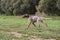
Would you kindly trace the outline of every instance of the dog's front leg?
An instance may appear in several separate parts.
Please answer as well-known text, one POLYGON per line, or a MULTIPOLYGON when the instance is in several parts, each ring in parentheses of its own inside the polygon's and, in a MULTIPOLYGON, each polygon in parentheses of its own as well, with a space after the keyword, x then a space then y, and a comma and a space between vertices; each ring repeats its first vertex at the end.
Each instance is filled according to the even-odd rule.
POLYGON ((30 26, 31 22, 30 21, 27 27, 27 30, 30 26))

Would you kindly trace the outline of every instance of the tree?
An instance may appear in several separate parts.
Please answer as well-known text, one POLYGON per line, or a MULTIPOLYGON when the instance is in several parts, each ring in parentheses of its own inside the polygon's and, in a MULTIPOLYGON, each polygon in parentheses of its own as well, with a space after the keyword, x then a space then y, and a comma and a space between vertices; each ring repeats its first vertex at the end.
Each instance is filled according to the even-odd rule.
POLYGON ((25 13, 29 13, 32 14, 33 12, 33 15, 36 11, 36 8, 34 7, 38 4, 36 3, 39 2, 39 0, 38 1, 36 0, 17 0, 17 2, 13 4, 14 11, 12 12, 16 15, 25 13), (38 2, 36 2, 36 1, 37 1, 38 2))
POLYGON ((36 10, 35 6, 39 4, 37 3, 41 0, 0 0, 0 8, 1 12, 3 12, 7 15, 19 15, 24 13, 28 13, 32 14, 33 12, 33 15, 36 11, 36 10))
POLYGON ((60 8, 60 0, 57 0, 56 8, 57 6, 59 10, 60 8))
POLYGON ((50 14, 53 15, 57 14, 58 16, 59 12, 58 14, 59 11, 57 7, 56 8, 56 4, 57 0, 40 0, 38 7, 38 10, 41 12, 47 13, 49 16, 50 14))

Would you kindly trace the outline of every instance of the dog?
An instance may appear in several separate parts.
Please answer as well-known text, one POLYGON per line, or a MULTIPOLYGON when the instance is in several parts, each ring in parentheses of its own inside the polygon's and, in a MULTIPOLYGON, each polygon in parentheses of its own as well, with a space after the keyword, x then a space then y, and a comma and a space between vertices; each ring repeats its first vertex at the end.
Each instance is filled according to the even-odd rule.
POLYGON ((35 28, 36 27, 39 28, 40 27, 40 23, 42 23, 46 25, 47 26, 48 26, 44 19, 42 17, 34 16, 30 16, 29 14, 25 14, 21 17, 26 18, 28 18, 29 25, 28 23, 27 30, 30 26, 30 24, 33 24, 35 28), (35 21, 36 23, 37 21, 37 25, 35 25, 35 21))

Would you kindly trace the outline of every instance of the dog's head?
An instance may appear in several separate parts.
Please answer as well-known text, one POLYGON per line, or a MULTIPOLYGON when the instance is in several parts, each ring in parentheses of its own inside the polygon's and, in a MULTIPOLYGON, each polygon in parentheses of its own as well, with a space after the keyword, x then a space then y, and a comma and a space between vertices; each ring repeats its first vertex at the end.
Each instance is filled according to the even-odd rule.
POLYGON ((29 18, 29 14, 24 14, 23 13, 22 18, 29 18))

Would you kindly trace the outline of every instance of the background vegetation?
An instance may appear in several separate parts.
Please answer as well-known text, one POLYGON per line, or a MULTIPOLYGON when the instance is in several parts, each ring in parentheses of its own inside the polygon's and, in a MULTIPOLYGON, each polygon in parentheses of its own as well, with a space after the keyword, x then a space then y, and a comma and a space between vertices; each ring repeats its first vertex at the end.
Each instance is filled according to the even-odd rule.
POLYGON ((45 14, 52 15, 56 15, 60 16, 60 0, 0 0, 0 14, 9 15, 18 15, 26 13, 33 14, 35 14, 35 12, 39 12, 38 11, 42 13, 43 11, 45 14))

